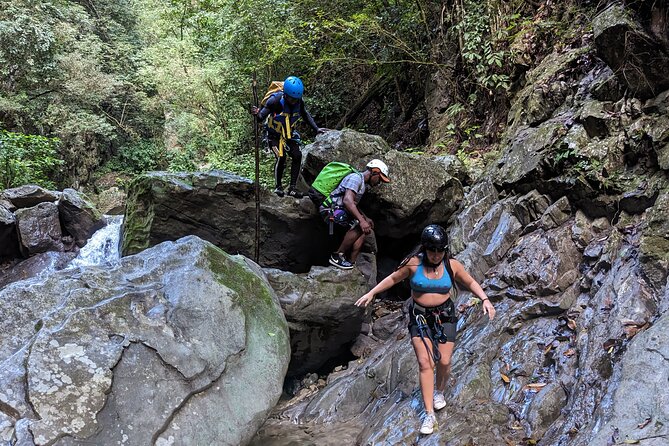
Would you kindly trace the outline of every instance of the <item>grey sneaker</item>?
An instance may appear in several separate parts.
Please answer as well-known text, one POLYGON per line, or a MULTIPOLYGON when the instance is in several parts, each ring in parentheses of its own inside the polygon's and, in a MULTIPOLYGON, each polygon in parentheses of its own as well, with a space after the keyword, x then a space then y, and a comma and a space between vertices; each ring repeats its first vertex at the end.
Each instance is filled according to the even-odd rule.
POLYGON ((285 194, 283 189, 276 187, 274 191, 275 194, 280 197, 284 197, 285 194))
POLYGON ((433 402, 435 410, 439 410, 443 409, 446 405, 445 397, 443 392, 438 392, 437 390, 434 395, 434 402, 433 402))
POLYGON ((426 435, 432 434, 434 430, 437 426, 437 422, 434 413, 428 413, 425 417, 421 426, 420 431, 421 434, 426 435))
POLYGON ((332 265, 345 270, 349 270, 353 268, 353 264, 346 259, 343 254, 339 253, 334 253, 330 256, 329 263, 332 265))

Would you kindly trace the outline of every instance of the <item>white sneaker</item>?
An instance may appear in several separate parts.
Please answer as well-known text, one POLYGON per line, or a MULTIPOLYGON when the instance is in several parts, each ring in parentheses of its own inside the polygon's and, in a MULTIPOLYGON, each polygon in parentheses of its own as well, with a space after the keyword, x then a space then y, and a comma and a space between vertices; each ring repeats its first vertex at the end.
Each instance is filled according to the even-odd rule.
POLYGON ((433 405, 435 410, 439 410, 443 409, 446 405, 445 397, 443 392, 435 392, 434 397, 433 405))
POLYGON ((434 413, 428 413, 425 417, 422 424, 420 429, 420 433, 426 435, 432 434, 434 430, 437 425, 436 417, 435 417, 434 413))

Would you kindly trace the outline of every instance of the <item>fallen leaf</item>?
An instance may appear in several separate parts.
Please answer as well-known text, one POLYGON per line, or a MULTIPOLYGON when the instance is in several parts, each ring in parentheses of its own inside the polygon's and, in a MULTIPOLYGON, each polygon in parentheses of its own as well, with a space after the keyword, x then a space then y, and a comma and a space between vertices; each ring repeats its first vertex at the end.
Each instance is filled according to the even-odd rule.
POLYGON ((501 377, 501 378, 504 382, 508 384, 509 382, 510 384, 510 378, 506 375, 502 373, 500 373, 501 377))
POLYGON ((576 331, 576 326, 577 328, 576 322, 572 319, 568 319, 567 324, 567 325, 572 331, 576 331))
POLYGON ((639 324, 633 320, 624 318, 619 321, 624 325, 641 325, 639 324))
POLYGON ((550 344, 544 349, 543 354, 546 355, 550 352, 552 348, 552 344, 550 344))
POLYGON ((567 350, 562 354, 566 357, 570 357, 573 356, 576 352, 576 350, 572 348, 571 348, 567 350))
POLYGON ((633 439, 627 439, 623 441, 625 442, 623 443, 628 444, 639 444, 640 442, 639 440, 633 439))
POLYGON ((546 386, 547 384, 548 383, 543 383, 539 382, 541 383, 531 383, 526 385, 526 387, 533 390, 537 390, 542 388, 546 386))
POLYGON ((637 428, 641 429, 648 425, 652 419, 652 417, 647 417, 643 422, 638 424, 637 427, 637 428))
POLYGON ((634 337, 640 331, 640 327, 635 325, 625 325, 623 329, 627 338, 630 339, 634 337))

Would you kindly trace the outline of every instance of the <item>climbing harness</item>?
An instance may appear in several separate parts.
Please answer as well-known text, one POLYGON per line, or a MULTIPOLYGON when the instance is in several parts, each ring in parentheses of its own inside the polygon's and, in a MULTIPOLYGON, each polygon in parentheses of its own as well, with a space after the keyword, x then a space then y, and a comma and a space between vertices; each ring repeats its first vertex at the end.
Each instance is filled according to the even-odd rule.
POLYGON ((435 364, 441 359, 441 354, 438 347, 439 343, 443 344, 449 341, 443 330, 443 323, 457 323, 457 318, 454 314, 454 305, 450 299, 437 307, 424 307, 414 302, 412 306, 412 314, 415 320, 419 335, 435 364), (427 337, 432 343, 432 348, 430 349, 426 341, 427 337))

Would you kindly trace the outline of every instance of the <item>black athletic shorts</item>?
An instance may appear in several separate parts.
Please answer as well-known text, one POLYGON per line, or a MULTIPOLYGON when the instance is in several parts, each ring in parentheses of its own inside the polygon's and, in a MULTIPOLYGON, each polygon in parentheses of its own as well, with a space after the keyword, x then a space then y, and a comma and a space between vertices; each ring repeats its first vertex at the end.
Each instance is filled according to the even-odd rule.
POLYGON ((443 333, 447 342, 455 342, 456 337, 457 317, 455 314, 455 308, 453 300, 449 299, 441 305, 434 307, 424 307, 416 303, 412 300, 409 306, 409 322, 408 327, 411 337, 420 337, 420 332, 416 318, 419 315, 424 315, 428 324, 427 333, 430 339, 437 339, 439 330, 443 333), (440 330, 436 325, 440 323, 440 330))

